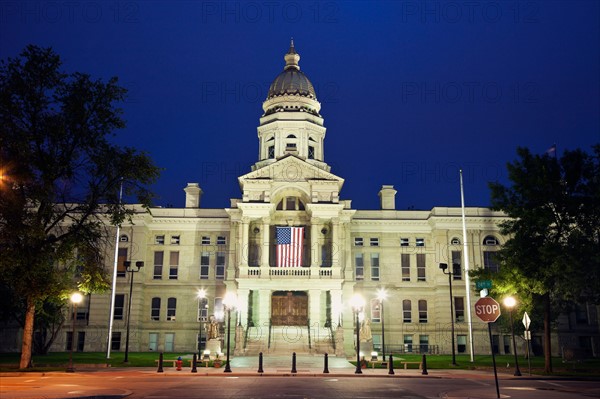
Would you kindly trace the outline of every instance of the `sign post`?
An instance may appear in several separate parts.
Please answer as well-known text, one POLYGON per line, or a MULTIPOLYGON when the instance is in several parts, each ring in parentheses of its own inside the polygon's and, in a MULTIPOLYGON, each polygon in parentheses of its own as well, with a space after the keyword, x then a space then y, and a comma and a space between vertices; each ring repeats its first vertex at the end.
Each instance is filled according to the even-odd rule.
POLYGON ((526 342, 527 352, 528 366, 529 370, 529 374, 531 377, 531 372, 530 351, 530 347, 531 333, 529 330, 529 328, 531 321, 527 313, 528 312, 524 312, 523 320, 522 321, 525 328, 525 332, 524 334, 526 342))
POLYGON ((496 389, 497 397, 499 399, 500 397, 496 363, 492 336, 491 323, 494 323, 499 317, 501 315, 500 306, 497 301, 490 297, 482 297, 474 305, 476 314, 483 322, 487 323, 488 327, 490 346, 492 354, 493 365, 496 389))

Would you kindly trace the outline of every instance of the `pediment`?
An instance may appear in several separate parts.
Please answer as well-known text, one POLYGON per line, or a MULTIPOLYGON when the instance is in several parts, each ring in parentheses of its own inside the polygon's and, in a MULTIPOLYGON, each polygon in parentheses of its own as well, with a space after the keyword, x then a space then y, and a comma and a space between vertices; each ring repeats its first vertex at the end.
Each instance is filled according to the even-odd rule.
POLYGON ((338 182, 340 189, 344 179, 311 164, 293 155, 287 155, 276 162, 239 177, 238 180, 242 185, 243 182, 258 181, 284 182, 297 183, 302 181, 306 182, 316 180, 320 180, 334 182, 338 182))
POLYGON ((306 203, 317 203, 321 202, 334 203, 339 203, 339 193, 345 180, 291 154, 273 163, 251 172, 238 178, 243 195, 242 202, 276 202, 287 196, 294 196, 299 197, 306 203))

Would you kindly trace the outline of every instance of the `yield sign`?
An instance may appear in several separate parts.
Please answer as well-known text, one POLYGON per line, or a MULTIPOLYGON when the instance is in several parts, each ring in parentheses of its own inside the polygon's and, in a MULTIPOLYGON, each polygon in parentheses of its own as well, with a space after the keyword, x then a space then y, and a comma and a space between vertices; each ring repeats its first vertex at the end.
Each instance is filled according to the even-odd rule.
POLYGON ((525 312, 522 321, 525 328, 525 330, 528 330, 530 325, 531 321, 527 313, 528 312, 525 312))
POLYGON ((482 321, 487 323, 494 322, 498 319, 501 313, 500 306, 497 301, 490 297, 483 297, 478 300, 474 305, 476 314, 482 321))

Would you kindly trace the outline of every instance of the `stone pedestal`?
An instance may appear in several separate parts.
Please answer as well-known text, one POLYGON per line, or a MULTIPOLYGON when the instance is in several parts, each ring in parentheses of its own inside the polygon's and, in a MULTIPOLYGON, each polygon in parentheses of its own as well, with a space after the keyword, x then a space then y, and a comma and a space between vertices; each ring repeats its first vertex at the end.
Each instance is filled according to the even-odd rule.
POLYGON ((244 329, 242 325, 238 325, 237 327, 236 325, 235 336, 235 348, 233 352, 235 355, 240 356, 244 354, 244 329))
POLYGON ((360 352, 362 352, 365 360, 367 360, 367 361, 371 359, 371 353, 373 350, 373 343, 372 339, 367 341, 361 341, 360 344, 360 352))
POLYGON ((344 331, 342 327, 340 326, 339 325, 335 332, 336 350, 336 351, 335 355, 339 357, 345 357, 344 344, 344 331))
POLYGON ((222 352, 221 349, 221 340, 219 339, 209 339, 206 344, 206 349, 211 351, 210 352, 210 356, 214 359, 218 354, 222 352))

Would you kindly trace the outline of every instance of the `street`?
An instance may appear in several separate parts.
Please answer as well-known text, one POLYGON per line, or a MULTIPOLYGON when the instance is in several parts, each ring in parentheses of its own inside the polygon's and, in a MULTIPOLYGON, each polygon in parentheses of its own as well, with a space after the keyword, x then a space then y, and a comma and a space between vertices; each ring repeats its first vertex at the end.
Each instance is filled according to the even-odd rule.
MULTIPOLYGON (((458 370, 434 370, 426 377, 415 371, 400 371, 394 376, 366 372, 362 375, 342 374, 272 374, 260 376, 249 372, 227 374, 216 372, 192 374, 188 371, 177 372, 173 370, 160 374, 148 369, 113 369, 109 370, 78 372, 73 374, 61 373, 2 374, 0 395, 3 399, 31 398, 35 397, 56 398, 94 397, 113 398, 126 397, 133 398, 209 398, 213 399, 230 398, 242 399, 261 398, 309 399, 351 398, 496 398, 493 375, 486 372, 458 370)), ((523 377, 518 378, 503 374, 500 380, 501 398, 547 399, 600 397, 600 381, 577 381, 562 379, 547 379, 523 377)))

